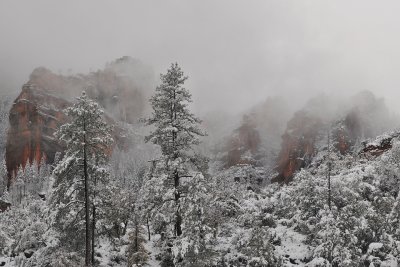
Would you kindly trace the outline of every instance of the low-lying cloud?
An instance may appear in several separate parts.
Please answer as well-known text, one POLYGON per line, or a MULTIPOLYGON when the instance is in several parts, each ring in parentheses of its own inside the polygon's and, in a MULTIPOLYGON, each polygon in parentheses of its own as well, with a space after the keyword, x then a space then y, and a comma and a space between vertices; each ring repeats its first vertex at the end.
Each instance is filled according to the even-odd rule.
POLYGON ((377 95, 385 98, 390 107, 399 111, 396 103, 400 96, 398 72, 400 65, 400 37, 398 33, 400 3, 396 1, 379 2, 370 0, 342 1, 234 1, 96 1, 6 1, 0 1, 0 92, 7 93, 13 90, 18 91, 35 67, 44 66, 55 72, 63 74, 94 71, 103 67, 105 63, 125 55, 134 57, 153 67, 155 73, 164 72, 171 62, 179 62, 190 77, 187 85, 193 93, 195 110, 201 113, 217 109, 233 112, 242 111, 257 103, 263 102, 267 96, 283 95, 294 105, 300 105, 313 95, 323 92, 331 94, 351 94, 363 90, 371 90, 377 95))

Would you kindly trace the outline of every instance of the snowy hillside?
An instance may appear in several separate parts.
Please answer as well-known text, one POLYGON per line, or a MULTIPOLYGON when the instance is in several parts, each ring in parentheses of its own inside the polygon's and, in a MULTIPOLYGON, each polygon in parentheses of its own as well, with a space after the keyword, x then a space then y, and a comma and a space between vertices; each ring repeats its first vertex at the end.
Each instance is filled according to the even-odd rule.
MULTIPOLYGON (((263 136, 270 128, 258 124, 262 119, 263 107, 257 114, 245 115, 228 138, 218 137, 203 146, 199 140, 208 140, 200 120, 190 110, 191 94, 183 86, 187 78, 177 63, 172 63, 149 102, 153 110, 150 117, 134 123, 120 121, 112 125, 105 117, 103 107, 83 91, 71 107, 61 111, 67 120, 59 127, 54 127, 54 141, 64 144, 49 165, 43 156, 40 161, 26 161, 26 165, 18 165, 18 172, 2 174, 11 184, 4 186, 0 201, 0 266, 81 266, 240 267, 310 267, 397 266, 400 262, 400 132, 391 132, 366 140, 361 139, 366 129, 372 130, 374 123, 365 123, 360 113, 346 112, 326 121, 303 110, 295 114, 289 122, 282 140, 281 152, 277 158, 276 148, 277 130, 267 137, 263 136), (117 126, 127 146, 119 146, 112 133, 117 126), (213 142, 224 139, 212 150, 213 142), (277 180, 278 174, 285 179, 277 180)), ((368 95, 372 103, 381 103, 373 97, 368 95)), ((2 120, 2 128, 8 125, 2 120)))

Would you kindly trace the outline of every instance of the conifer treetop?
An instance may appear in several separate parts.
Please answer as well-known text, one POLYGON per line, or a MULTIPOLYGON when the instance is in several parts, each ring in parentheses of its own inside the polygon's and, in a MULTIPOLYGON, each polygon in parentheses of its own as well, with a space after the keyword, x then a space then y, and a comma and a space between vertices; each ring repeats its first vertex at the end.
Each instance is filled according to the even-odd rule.
POLYGON ((156 129, 146 138, 146 142, 150 141, 161 146, 161 149, 164 156, 175 158, 184 156, 186 151, 190 150, 193 145, 199 144, 198 136, 204 136, 205 134, 199 127, 201 120, 189 111, 188 103, 192 102, 190 92, 184 87, 184 83, 188 78, 183 72, 177 63, 172 63, 166 74, 161 74, 161 84, 157 86, 155 94, 150 100, 153 110, 152 116, 147 121, 147 125, 154 125, 156 129))

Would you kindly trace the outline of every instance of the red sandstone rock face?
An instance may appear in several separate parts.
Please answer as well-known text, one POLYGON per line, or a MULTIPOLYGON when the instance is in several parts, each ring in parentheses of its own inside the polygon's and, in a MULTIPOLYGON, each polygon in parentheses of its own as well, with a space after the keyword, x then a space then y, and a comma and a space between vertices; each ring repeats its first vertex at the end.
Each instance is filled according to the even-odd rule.
POLYGON ((356 140, 362 136, 362 120, 358 111, 355 109, 350 111, 343 121, 339 121, 337 128, 333 133, 333 138, 336 149, 343 155, 349 153, 356 140))
POLYGON ((227 145, 227 150, 228 152, 225 161, 225 167, 228 168, 235 165, 242 164, 254 164, 254 157, 258 150, 261 143, 261 139, 259 133, 256 128, 256 125, 253 119, 249 116, 244 116, 242 124, 239 128, 235 130, 227 145))
MULTIPOLYGON (((311 115, 304 111, 296 113, 294 117, 288 122, 287 130, 282 137, 282 144, 280 153, 278 157, 276 170, 279 174, 271 180, 273 182, 286 183, 290 182, 297 171, 309 165, 318 151, 317 142, 321 142, 321 140, 327 141, 328 129, 329 122, 324 121, 316 115, 311 115)), ((350 153, 356 141, 362 137, 363 121, 357 109, 353 109, 342 119, 338 119, 331 130, 329 129, 331 137, 331 143, 338 152, 343 155, 350 153)))
POLYGON ((391 140, 388 140, 388 142, 383 142, 382 144, 378 145, 370 145, 366 147, 362 150, 362 154, 369 156, 377 157, 381 155, 392 148, 391 140))
POLYGON ((362 155, 368 158, 371 157, 377 157, 381 155, 392 148, 392 143, 393 139, 398 138, 400 137, 400 133, 398 132, 392 132, 392 133, 378 137, 377 139, 370 143, 364 143, 364 148, 360 151, 360 155, 362 155))
MULTIPOLYGON (((294 117, 289 121, 286 132, 282 137, 282 144, 281 151, 279 155, 276 169, 279 175, 272 179, 272 182, 288 183, 292 180, 294 173, 308 165, 316 154, 318 149, 316 143, 321 140, 327 137, 328 128, 326 124, 322 119, 302 111, 296 113, 294 117)), ((331 131, 331 141, 335 148, 343 155, 350 152, 356 140, 361 137, 362 129, 361 120, 359 114, 356 110, 352 110, 343 120, 339 120, 331 131)))
POLYGON ((292 113, 290 105, 281 97, 268 97, 265 101, 255 106, 244 116, 240 126, 233 131, 224 147, 220 150, 227 155, 222 159, 225 168, 240 164, 250 164, 256 166, 263 166, 269 168, 275 165, 275 153, 280 147, 282 134, 286 128, 287 123, 292 113))
POLYGON ((277 165, 278 176, 272 179, 272 182, 286 183, 290 182, 295 172, 304 167, 309 163, 316 152, 315 145, 319 132, 322 127, 322 123, 319 118, 310 115, 305 112, 297 112, 294 116, 288 123, 287 129, 282 138, 282 147, 278 158, 277 165))
POLYGON ((43 156, 49 164, 52 162, 57 151, 62 151, 62 147, 54 140, 53 134, 60 124, 66 122, 66 118, 62 111, 70 104, 61 98, 56 97, 50 94, 45 90, 27 84, 22 89, 21 93, 14 102, 9 114, 10 127, 8 132, 6 150, 6 164, 8 173, 10 178, 15 175, 19 166, 25 167, 26 163, 39 162, 43 156))
MULTIPOLYGON (((7 139, 5 159, 9 178, 8 183, 9 186, 19 167, 34 162, 39 162, 44 157, 48 164, 53 162, 56 152, 63 152, 63 147, 52 137, 57 128, 69 119, 64 115, 63 110, 70 105, 75 96, 79 96, 84 89, 90 97, 97 100, 111 117, 105 116, 111 124, 116 119, 131 122, 142 116, 145 106, 143 88, 139 88, 132 78, 118 73, 114 69, 130 66, 132 59, 124 58, 111 64, 104 70, 95 72, 87 75, 67 76, 57 75, 44 68, 38 68, 33 71, 27 84, 23 86, 22 91, 15 101, 10 111, 9 118, 10 124, 7 139)), ((120 147, 126 145, 121 133, 122 129, 114 127, 114 138, 120 147)))

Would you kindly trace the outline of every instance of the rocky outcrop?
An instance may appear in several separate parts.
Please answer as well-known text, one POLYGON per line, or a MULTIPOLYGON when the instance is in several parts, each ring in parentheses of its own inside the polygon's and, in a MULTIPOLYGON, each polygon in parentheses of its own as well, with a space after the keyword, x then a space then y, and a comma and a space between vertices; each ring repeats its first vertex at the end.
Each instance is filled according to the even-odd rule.
POLYGON ((360 155, 368 158, 371 157, 377 157, 381 155, 392 148, 393 144, 392 145, 393 139, 400 138, 400 132, 393 132, 380 136, 373 141, 371 142, 365 142, 363 143, 363 147, 360 152, 360 155))
POLYGON ((344 119, 338 121, 334 127, 332 134, 333 145, 338 150, 340 154, 344 155, 350 152, 352 148, 355 144, 362 136, 363 132, 362 131, 362 120, 358 110, 354 109, 347 114, 344 119))
POLYGON ((225 168, 240 164, 256 164, 257 157, 257 153, 259 149, 261 142, 260 134, 256 128, 256 124, 253 118, 249 115, 245 115, 242 122, 241 126, 234 131, 227 144, 227 154, 225 160, 225 168))
POLYGON ((337 119, 336 123, 332 124, 317 116, 304 111, 297 112, 293 118, 288 123, 287 129, 282 137, 282 145, 280 153, 278 157, 276 170, 279 174, 271 180, 274 182, 287 183, 291 181, 295 172, 309 165, 320 148, 327 147, 328 141, 328 131, 330 136, 330 144, 338 152, 342 155, 350 153, 356 143, 362 136, 362 121, 357 110, 352 110, 342 119, 337 119))
POLYGON ((5 211, 10 207, 11 207, 11 204, 8 202, 4 201, 0 199, 0 212, 4 212, 5 211))
POLYGON ((242 120, 237 127, 236 116, 227 116, 222 113, 214 114, 205 120, 208 134, 208 140, 218 140, 212 147, 213 151, 217 154, 222 163, 224 168, 229 168, 236 165, 247 164, 259 167, 263 166, 269 169, 274 166, 277 152, 280 148, 282 134, 286 127, 286 123, 292 114, 291 108, 283 98, 279 97, 268 97, 265 101, 258 104, 251 108, 243 115, 242 120), (224 129, 217 133, 216 129, 224 129))
POLYGON ((6 154, 6 164, 9 178, 15 176, 17 171, 20 166, 25 167, 25 165, 35 161, 39 163, 43 157, 48 163, 52 163, 56 152, 63 149, 61 145, 55 140, 53 135, 56 130, 61 124, 66 122, 66 117, 63 113, 62 110, 69 106, 69 102, 59 97, 55 97, 46 90, 35 86, 31 84, 27 84, 23 86, 21 94, 17 98, 11 108, 9 118, 9 129, 7 137, 6 154))
MULTIPOLYGON (((318 98, 312 99, 302 111, 295 113, 294 117, 288 122, 287 128, 282 138, 281 150, 278 156, 276 170, 279 174, 272 179, 273 182, 287 183, 290 182, 296 171, 309 165, 318 151, 327 148, 328 140, 328 135, 330 145, 338 154, 345 155, 349 153, 356 153, 362 140, 368 138, 381 134, 393 126, 393 122, 383 101, 377 98, 370 92, 362 92, 352 97, 349 103, 345 103, 330 101, 325 98, 318 98), (343 107, 336 108, 339 104, 343 104, 343 107), (337 106, 332 109, 332 105, 337 106)), ((376 145, 370 145, 365 147, 363 152, 372 155, 379 155, 391 147, 390 141, 383 141, 376 145)))
POLYGON ((67 76, 55 74, 45 68, 40 67, 33 71, 28 82, 45 91, 71 101, 84 90, 92 99, 96 99, 113 119, 130 123, 136 122, 142 115, 147 106, 147 100, 153 89, 153 74, 148 68, 139 61, 128 57, 123 57, 106 65, 104 69, 84 75, 83 74, 67 76))
MULTIPOLYGON (((97 100, 105 109, 107 114, 106 119, 111 123, 118 121, 133 122, 142 117, 145 109, 144 99, 150 88, 143 88, 145 82, 137 83, 127 70, 138 70, 137 61, 129 58, 123 58, 107 65, 106 69, 85 75, 64 76, 55 74, 44 68, 38 68, 33 71, 27 84, 23 86, 20 95, 15 99, 9 114, 9 128, 7 136, 6 152, 5 156, 8 175, 8 185, 10 185, 18 169, 34 162, 40 162, 43 157, 48 164, 53 163, 56 152, 63 152, 63 146, 54 139, 54 133, 60 125, 64 124, 68 119, 62 111, 71 104, 76 96, 80 95, 84 89, 92 99, 97 100)), ((117 144, 124 146, 126 141, 123 137, 121 128, 114 127, 114 138, 117 144)), ((135 77, 143 80, 147 77, 135 77)))
POLYGON ((290 182, 295 172, 304 167, 310 162, 316 153, 315 144, 323 125, 320 119, 303 111, 301 111, 296 113, 292 119, 288 122, 287 129, 282 137, 282 147, 278 157, 276 170, 279 174, 271 180, 273 182, 287 183, 290 182))

